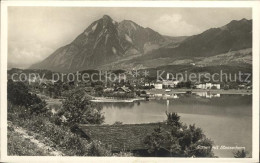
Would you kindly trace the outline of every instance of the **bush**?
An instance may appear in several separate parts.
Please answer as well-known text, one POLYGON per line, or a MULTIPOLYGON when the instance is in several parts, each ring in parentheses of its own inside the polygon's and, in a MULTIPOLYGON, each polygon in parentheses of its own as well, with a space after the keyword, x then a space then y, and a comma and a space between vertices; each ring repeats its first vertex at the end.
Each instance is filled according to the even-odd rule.
MULTIPOLYGON (((170 132, 166 129, 156 128, 153 133, 144 138, 144 142, 148 147, 148 152, 153 156, 160 156, 161 153, 157 154, 161 150, 168 151, 168 156, 183 157, 214 157, 214 153, 212 152, 212 148, 213 142, 205 136, 200 128, 196 128, 195 125, 190 125, 188 127, 179 122, 180 116, 177 115, 177 113, 167 113, 167 119, 166 123, 170 130, 170 132)), ((167 155, 163 151, 163 155, 167 155)))
POLYGON ((160 127, 159 125, 159 127, 154 129, 154 132, 150 135, 147 136, 144 141, 145 144, 148 145, 148 152, 154 155, 154 156, 158 156, 158 152, 162 147, 163 149, 164 142, 166 138, 164 137, 162 129, 160 127))
POLYGON ((13 82, 12 80, 8 80, 7 89, 7 99, 13 103, 15 105, 28 106, 31 104, 29 103, 30 99, 28 98, 29 94, 29 90, 27 86, 24 83, 20 82, 13 82))
POLYGON ((247 153, 243 148, 240 152, 239 150, 233 153, 235 158, 246 158, 247 157, 247 153))
MULTIPOLYGON (((46 102, 41 100, 36 94, 33 94, 29 93, 29 89, 28 88, 24 83, 20 82, 14 82, 11 80, 8 81, 7 94, 7 96, 8 102, 9 100, 12 105, 17 105, 21 107, 22 111, 24 112, 23 116, 27 117, 26 116, 25 114, 29 114, 28 116, 32 114, 40 114, 45 113, 47 112, 46 103, 46 102)), ((10 109, 13 107, 7 107, 10 109)))
POLYGON ((84 91, 80 91, 78 92, 72 93, 62 104, 63 108, 59 114, 60 116, 64 116, 66 119, 66 124, 72 126, 78 123, 85 124, 99 124, 103 123, 104 119, 104 117, 101 112, 101 108, 100 106, 96 104, 91 102, 89 97, 85 96, 85 95, 84 91))
MULTIPOLYGON (((110 155, 110 151, 108 150, 100 144, 97 145, 94 143, 96 151, 94 153, 88 144, 92 144, 87 140, 72 132, 70 126, 76 123, 100 124, 103 122, 104 118, 100 112, 100 108, 85 98, 84 94, 79 94, 75 93, 71 94, 68 98, 63 104, 64 108, 63 111, 54 116, 53 117, 51 113, 47 112, 46 103, 39 98, 35 95, 29 93, 27 87, 22 83, 17 82, 17 83, 10 81, 8 84, 8 120, 13 122, 13 124, 25 128, 29 131, 38 134, 38 138, 43 140, 47 139, 54 144, 52 146, 57 148, 67 155, 71 156, 104 155, 102 156, 110 155), (68 126, 62 125, 60 117, 65 115, 68 121, 67 122, 68 126)), ((8 145, 9 151, 13 151, 12 139, 9 139, 8 145)), ((30 151, 24 151, 22 154, 21 151, 16 151, 21 155, 30 154, 30 151)))
MULTIPOLYGON (((53 123, 49 120, 49 117, 44 116, 34 115, 29 118, 23 119, 19 118, 19 114, 10 114, 9 112, 9 118, 10 116, 14 125, 20 126, 32 132, 37 133, 39 139, 45 140, 46 138, 52 142, 53 144, 49 146, 53 146, 69 156, 86 156, 90 155, 93 156, 98 153, 95 152, 93 154, 91 150, 90 147, 91 142, 90 142, 76 134, 71 132, 71 131, 70 127, 62 125, 58 126, 53 123)), ((111 152, 102 145, 100 143, 96 150, 102 150, 98 152, 101 154, 108 154, 111 152)), ((108 155, 104 155, 102 156, 106 156, 108 155)))

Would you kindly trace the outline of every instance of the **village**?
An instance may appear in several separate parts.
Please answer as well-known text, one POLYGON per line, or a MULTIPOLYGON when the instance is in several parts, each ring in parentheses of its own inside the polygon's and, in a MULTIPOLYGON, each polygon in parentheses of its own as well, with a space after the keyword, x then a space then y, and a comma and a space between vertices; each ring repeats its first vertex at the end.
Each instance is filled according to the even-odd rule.
POLYGON ((177 98, 177 94, 184 93, 190 94, 195 93, 200 96, 203 96, 209 98, 213 97, 217 97, 216 94, 248 94, 252 93, 252 88, 251 83, 242 83, 234 82, 224 83, 198 82, 182 81, 182 79, 177 79, 171 78, 168 73, 165 80, 151 80, 148 78, 133 78, 133 77, 125 79, 126 78, 120 78, 114 82, 90 81, 86 82, 70 81, 58 81, 50 79, 40 79, 36 77, 28 78, 28 83, 29 85, 35 93, 39 93, 47 95, 53 98, 60 98, 69 91, 75 89, 82 89, 96 102, 113 102, 117 101, 126 102, 130 102, 157 97, 168 98, 177 98))
MULTIPOLYGON (((205 97, 207 98, 218 97, 222 94, 252 94, 252 88, 251 83, 231 82, 225 83, 197 82, 183 81, 183 78, 177 79, 172 77, 167 72, 165 79, 161 80, 157 80, 148 78, 134 78, 133 76, 129 76, 123 78, 119 76, 118 80, 109 81, 89 81, 85 82, 79 81, 65 81, 49 79, 45 78, 42 79, 36 76, 38 75, 30 76, 24 76, 27 78, 27 82, 32 92, 35 92, 37 94, 46 95, 54 99, 62 99, 66 94, 72 90, 77 89, 83 89, 88 96, 92 98, 92 101, 97 102, 133 102, 137 100, 147 100, 157 98, 162 98, 167 99, 174 98, 178 98, 178 94, 189 94, 193 93, 199 96, 205 97)), ((18 81, 17 79, 13 79, 13 81, 18 81)), ((11 77, 9 74, 9 80, 11 77)))

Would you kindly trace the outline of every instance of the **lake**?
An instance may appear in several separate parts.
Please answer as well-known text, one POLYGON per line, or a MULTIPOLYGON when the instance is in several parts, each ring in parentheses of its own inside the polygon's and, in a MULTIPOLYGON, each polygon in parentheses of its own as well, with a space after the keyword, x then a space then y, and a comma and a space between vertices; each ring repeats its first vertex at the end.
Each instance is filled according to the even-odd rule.
POLYGON ((190 124, 196 124, 196 126, 202 128, 207 137, 214 141, 214 152, 216 156, 223 157, 233 157, 233 150, 229 149, 220 149, 221 147, 245 147, 246 151, 248 151, 251 157, 252 151, 252 95, 224 95, 216 94, 214 95, 201 92, 200 93, 187 95, 187 94, 170 95, 166 96, 162 95, 158 95, 149 101, 138 101, 131 103, 102 103, 103 111, 106 124, 112 124, 117 121, 123 122, 125 124, 149 123, 154 122, 161 122, 166 120, 166 112, 175 112, 179 114, 183 123, 190 124))

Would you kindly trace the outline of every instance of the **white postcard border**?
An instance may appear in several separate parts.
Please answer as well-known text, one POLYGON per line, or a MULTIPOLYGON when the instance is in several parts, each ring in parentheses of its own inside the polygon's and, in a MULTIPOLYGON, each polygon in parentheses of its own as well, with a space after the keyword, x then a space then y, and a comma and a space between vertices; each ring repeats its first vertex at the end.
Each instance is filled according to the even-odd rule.
POLYGON ((2 1, 1 4, 1 72, 1 79, 1 129, 1 161, 10 162, 36 162, 46 161, 59 162, 81 162, 85 161, 96 162, 123 162, 172 162, 172 160, 186 162, 207 162, 211 161, 216 162, 258 162, 259 158, 259 43, 259 32, 260 26, 259 21, 260 9, 260 5, 259 1, 193 1, 123 1, 7 1, 2 1), (253 9, 253 13, 252 17, 253 21, 253 106, 253 110, 252 115, 253 119, 252 123, 253 131, 252 158, 239 159, 227 158, 159 158, 151 157, 149 158, 133 157, 74 157, 62 156, 64 157, 50 156, 7 156, 7 84, 7 29, 8 19, 7 10, 8 6, 49 6, 72 7, 213 7, 211 8, 219 7, 223 8, 232 7, 248 7, 253 9))

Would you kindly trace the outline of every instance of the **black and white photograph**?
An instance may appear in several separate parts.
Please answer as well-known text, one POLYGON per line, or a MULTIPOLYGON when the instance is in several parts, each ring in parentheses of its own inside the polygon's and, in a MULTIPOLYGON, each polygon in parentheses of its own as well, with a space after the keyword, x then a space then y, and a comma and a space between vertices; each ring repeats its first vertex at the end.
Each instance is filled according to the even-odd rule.
POLYGON ((129 162, 143 162, 142 158, 157 162, 172 162, 176 159, 194 161, 207 158, 206 162, 222 160, 253 162, 259 162, 259 16, 260 2, 249 2, 247 6, 237 3, 223 3, 223 7, 217 3, 180 3, 162 2, 161 7, 155 2, 143 1, 143 3, 133 2, 110 2, 104 3, 81 1, 78 6, 67 2, 47 3, 1 3, 1 62, 1 156, 3 161, 20 161, 19 157, 30 160, 52 159, 63 161, 70 157, 84 160, 93 159, 112 160, 123 159, 129 162))

